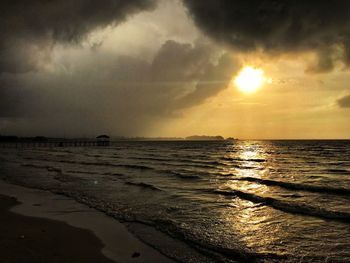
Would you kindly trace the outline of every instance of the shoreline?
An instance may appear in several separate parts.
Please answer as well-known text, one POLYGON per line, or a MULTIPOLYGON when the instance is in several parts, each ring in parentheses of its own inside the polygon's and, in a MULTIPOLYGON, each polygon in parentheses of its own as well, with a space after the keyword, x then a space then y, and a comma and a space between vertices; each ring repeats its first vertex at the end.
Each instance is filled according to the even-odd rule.
POLYGON ((6 262, 76 262, 78 261, 112 263, 113 261, 102 254, 101 250, 103 246, 102 242, 89 230, 73 227, 63 222, 36 217, 23 216, 10 210, 20 204, 15 198, 0 194, 0 230, 1 234, 0 239, 0 245, 1 261, 6 262))
MULTIPOLYGON (((80 203, 68 197, 58 195, 47 191, 34 189, 11 184, 0 180, 0 199, 5 203, 1 208, 4 214, 9 214, 14 218, 18 218, 20 223, 18 231, 24 230, 29 227, 32 233, 38 233, 42 230, 29 224, 33 221, 42 221, 42 226, 54 233, 58 225, 64 230, 50 237, 46 236, 50 240, 56 240, 56 235, 57 234, 62 235, 68 242, 56 244, 64 247, 69 244, 73 247, 82 245, 84 250, 91 252, 102 262, 158 262, 171 263, 175 262, 150 246, 144 243, 127 230, 126 226, 101 212, 80 203), (91 240, 92 245, 84 244, 85 240, 91 240), (74 237, 74 243, 70 244, 72 237, 74 237), (6 213, 6 205, 10 209, 6 213), (95 248, 100 244, 99 250, 95 248), (85 234, 76 234, 81 232, 85 234)), ((45 250, 53 250, 54 248, 43 242, 41 237, 34 235, 33 241, 43 246, 47 246, 45 250)), ((84 258, 82 253, 75 255, 87 263, 92 257, 84 258)), ((2 226, 8 225, 11 234, 13 226, 6 219, 2 226)), ((16 242, 9 247, 14 251, 18 248, 16 242)), ((2 243, 9 241, 7 237, 3 237, 2 243)), ((68 258, 60 258, 67 262, 68 258)), ((54 257, 48 258, 51 262, 54 257)))

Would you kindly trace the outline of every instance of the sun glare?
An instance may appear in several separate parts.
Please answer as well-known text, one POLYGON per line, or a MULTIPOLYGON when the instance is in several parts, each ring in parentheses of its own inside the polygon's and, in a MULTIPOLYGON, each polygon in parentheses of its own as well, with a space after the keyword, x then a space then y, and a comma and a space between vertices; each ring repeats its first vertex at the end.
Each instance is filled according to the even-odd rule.
POLYGON ((254 92, 261 87, 264 81, 264 73, 262 69, 254 68, 250 66, 245 66, 240 72, 237 76, 234 81, 234 83, 238 88, 241 91, 245 93, 250 93, 254 92))

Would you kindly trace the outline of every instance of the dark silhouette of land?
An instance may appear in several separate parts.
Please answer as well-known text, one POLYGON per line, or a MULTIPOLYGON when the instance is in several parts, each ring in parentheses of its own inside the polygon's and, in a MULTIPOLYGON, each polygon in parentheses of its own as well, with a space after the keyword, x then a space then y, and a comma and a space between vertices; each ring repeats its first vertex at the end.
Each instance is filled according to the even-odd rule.
POLYGON ((224 137, 220 136, 215 136, 199 135, 193 135, 195 136, 190 136, 186 137, 186 140, 201 141, 218 141, 225 140, 224 137))

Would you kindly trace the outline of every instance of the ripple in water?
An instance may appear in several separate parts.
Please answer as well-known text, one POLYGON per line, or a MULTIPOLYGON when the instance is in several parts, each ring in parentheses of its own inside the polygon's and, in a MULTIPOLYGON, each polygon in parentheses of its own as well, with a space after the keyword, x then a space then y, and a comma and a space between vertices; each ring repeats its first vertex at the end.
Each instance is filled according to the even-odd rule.
POLYGON ((15 149, 0 149, 0 160, 2 167, 1 177, 15 183, 37 188, 46 189, 73 197, 123 221, 136 222, 152 226, 165 233, 190 244, 208 257, 229 263, 231 259, 242 261, 250 261, 254 260, 300 262, 350 261, 350 141, 241 141, 197 142, 179 141, 177 142, 119 142, 108 148, 26 149, 19 151, 15 149))

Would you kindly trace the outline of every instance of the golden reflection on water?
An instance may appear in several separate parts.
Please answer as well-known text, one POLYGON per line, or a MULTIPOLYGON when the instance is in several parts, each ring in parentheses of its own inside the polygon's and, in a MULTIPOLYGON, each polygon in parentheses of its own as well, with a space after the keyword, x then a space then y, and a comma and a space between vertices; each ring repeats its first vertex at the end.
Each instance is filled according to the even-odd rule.
POLYGON ((263 252, 267 250, 272 246, 279 245, 284 238, 284 235, 280 224, 276 223, 276 220, 279 216, 279 212, 265 206, 261 206, 249 201, 235 198, 230 203, 231 207, 224 210, 221 215, 224 220, 229 233, 239 236, 239 240, 248 248, 253 248, 258 251, 263 252))
POLYGON ((227 169, 226 173, 232 174, 232 180, 226 181, 222 188, 225 188, 239 190, 243 191, 263 194, 270 189, 266 186, 254 182, 235 180, 236 179, 249 177, 260 178, 265 174, 267 170, 266 165, 268 158, 267 149, 268 145, 260 142, 243 141, 238 145, 234 145, 235 151, 230 152, 227 156, 229 159, 236 160, 236 164, 227 169))
MULTIPOLYGON (((233 196, 230 203, 230 207, 223 212, 222 216, 225 220, 228 228, 233 228, 235 233, 239 233, 242 241, 246 243, 247 247, 260 247, 263 251, 270 243, 279 243, 283 235, 280 232, 280 225, 274 223, 279 216, 280 212, 268 207, 246 200, 233 196)), ((236 179, 248 177, 261 178, 268 171, 267 166, 268 159, 269 145, 259 142, 253 142, 246 141, 234 146, 236 150, 229 153, 228 157, 233 160, 237 160, 237 165, 230 168, 228 172, 233 175, 221 186, 222 189, 231 190, 236 190, 256 195, 263 196, 272 190, 268 186, 253 182, 241 180, 234 180, 236 179)))

